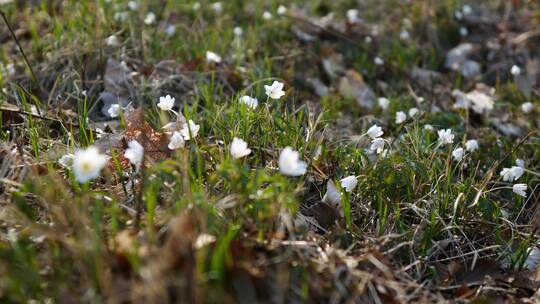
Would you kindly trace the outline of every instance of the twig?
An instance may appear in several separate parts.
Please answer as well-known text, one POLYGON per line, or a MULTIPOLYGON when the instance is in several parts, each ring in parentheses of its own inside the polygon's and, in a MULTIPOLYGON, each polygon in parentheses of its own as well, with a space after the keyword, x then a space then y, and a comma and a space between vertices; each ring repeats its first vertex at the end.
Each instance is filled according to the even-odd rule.
POLYGON ((21 45, 10 24, 4 11, 0 9, 0 14, 2 17, 12 37, 16 43, 19 49, 28 68, 31 74, 31 76, 33 80, 36 84, 40 92, 41 93, 45 92, 44 91, 40 84, 28 59, 21 45))

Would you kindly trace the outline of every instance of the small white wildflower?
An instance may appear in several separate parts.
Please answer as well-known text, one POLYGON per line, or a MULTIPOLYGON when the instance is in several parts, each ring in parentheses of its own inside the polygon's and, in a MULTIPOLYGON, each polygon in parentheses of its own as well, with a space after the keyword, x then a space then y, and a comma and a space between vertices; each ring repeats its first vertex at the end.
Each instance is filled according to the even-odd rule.
POLYGON ((352 24, 358 23, 360 20, 359 15, 359 11, 356 9, 348 9, 346 13, 347 21, 352 24))
POLYGON ((256 109, 258 105, 258 100, 249 96, 245 95, 240 98, 240 102, 245 104, 252 109, 256 109))
POLYGON ((128 147, 125 151, 124 156, 129 160, 131 164, 135 165, 138 168, 141 164, 143 159, 144 153, 144 149, 142 145, 137 141, 136 140, 132 140, 128 143, 128 147))
POLYGON ((194 11, 198 11, 200 9, 201 5, 199 2, 195 2, 192 6, 192 10, 194 11))
POLYGON ((410 109, 409 108, 408 114, 411 118, 415 117, 419 112, 419 109, 415 107, 414 107, 410 109))
POLYGON ((349 193, 352 192, 357 185, 358 181, 357 177, 350 175, 352 176, 348 176, 340 180, 341 187, 345 189, 345 191, 349 193))
POLYGON ((454 18, 455 16, 456 20, 462 20, 463 18, 463 14, 460 10, 456 10, 454 13, 454 18))
POLYGON ((390 104, 390 100, 384 97, 379 97, 378 100, 378 104, 381 108, 383 110, 389 109, 388 108, 390 104))
POLYGON ((271 13, 267 11, 264 11, 262 15, 262 18, 265 20, 271 20, 273 17, 271 13))
POLYGON ((129 13, 124 11, 125 12, 116 12, 113 17, 116 21, 126 21, 128 18, 129 17, 129 13))
POLYGON ((477 113, 481 114, 485 112, 493 110, 494 107, 494 103, 493 99, 489 96, 483 93, 477 91, 473 91, 473 92, 467 94, 467 98, 469 98, 472 102, 472 109, 477 113))
POLYGON ((406 121, 407 117, 405 113, 402 111, 399 111, 397 112, 396 113, 395 123, 397 124, 401 124, 406 121))
POLYGON ((433 131, 434 129, 434 127, 430 124, 425 124, 424 126, 424 130, 429 131, 433 131))
POLYGON ((107 111, 110 117, 113 118, 118 117, 120 115, 121 111, 121 106, 118 104, 112 104, 107 111))
POLYGON ((382 153, 384 149, 385 144, 385 140, 381 138, 375 138, 377 139, 373 139, 371 143, 370 150, 374 151, 378 154, 382 153))
POLYGON ((181 148, 183 148, 185 144, 185 142, 182 136, 179 132, 175 131, 171 137, 169 142, 168 147, 170 150, 175 150, 181 148))
POLYGON ((522 168, 525 168, 525 161, 522 159, 516 159, 516 165, 522 168))
POLYGON ((116 35, 112 35, 108 37, 107 37, 105 41, 108 46, 115 46, 119 45, 119 41, 116 35))
POLYGON ((281 98, 281 97, 285 95, 285 93, 283 90, 284 85, 282 82, 274 81, 271 86, 266 85, 264 86, 266 94, 269 97, 276 100, 281 98))
POLYGON ((462 37, 464 37, 468 36, 468 32, 469 33, 467 28, 465 27, 460 27, 459 32, 462 37))
POLYGON ((188 128, 188 123, 185 123, 183 127, 180 131, 180 134, 183 136, 184 140, 188 140, 197 136, 200 129, 200 125, 195 124, 193 121, 194 120, 189 120, 189 126, 188 128), (191 135, 193 136, 190 136, 190 132, 191 130, 191 135))
POLYGON ((280 171, 282 174, 290 176, 299 176, 305 174, 307 165, 306 163, 300 160, 300 156, 299 152, 295 151, 290 147, 286 147, 281 151, 278 162, 280 171))
POLYGON ((129 1, 127 5, 129 9, 133 11, 137 10, 139 5, 138 4, 136 1, 129 1))
POLYGON ((238 159, 248 155, 251 153, 251 149, 248 148, 247 142, 241 139, 234 137, 232 142, 231 144, 230 151, 231 155, 234 159, 238 159))
POLYGON ((523 175, 524 171, 525 170, 521 167, 517 166, 513 166, 510 168, 503 168, 500 173, 503 179, 503 181, 510 182, 514 181, 518 179, 523 175))
POLYGON ((383 135, 384 133, 382 130, 382 128, 375 124, 376 125, 371 126, 367 131, 366 134, 373 139, 375 139, 383 135))
POLYGON ((156 16, 153 12, 149 12, 146 16, 144 20, 144 23, 148 25, 150 25, 155 22, 156 18, 156 16))
POLYGON ((461 161, 464 155, 464 149, 460 147, 455 149, 454 149, 452 153, 452 156, 455 161, 461 161))
POLYGON ((74 159, 74 155, 70 153, 63 155, 58 161, 58 162, 61 166, 65 168, 69 168, 72 166, 74 159))
POLYGON ((222 59, 218 54, 211 51, 207 51, 206 54, 206 60, 211 63, 220 63, 222 59))
POLYGON ((374 58, 374 63, 377 65, 382 65, 384 64, 384 60, 381 58, 377 56, 377 57, 374 58))
POLYGON ((159 98, 159 101, 157 105, 161 110, 166 111, 170 110, 173 108, 175 100, 175 98, 170 96, 171 95, 166 95, 164 98, 163 96, 159 98))
POLYGON ((277 14, 281 16, 281 15, 285 15, 287 12, 287 8, 285 6, 281 5, 279 5, 277 9, 277 14))
POLYGON ((452 130, 450 129, 443 129, 438 131, 438 141, 440 145, 452 144, 454 139, 454 134, 452 134, 452 130))
POLYGON ((468 15, 472 13, 473 11, 472 7, 469 5, 464 5, 462 8, 463 15, 468 15))
POLYGON ((534 104, 531 102, 526 102, 521 105, 521 109, 524 114, 528 114, 532 112, 534 109, 534 104))
POLYGON ((233 30, 233 34, 237 37, 241 37, 243 35, 243 31, 242 28, 237 26, 237 28, 236 26, 233 30))
POLYGON ((471 139, 466 141, 465 146, 467 151, 472 153, 473 152, 478 149, 479 149, 479 146, 478 141, 474 139, 471 139))
POLYGON ((399 35, 400 39, 405 40, 406 40, 410 39, 410 35, 408 31, 404 29, 404 30, 401 31, 399 35))
POLYGON ((526 192, 527 188, 527 186, 528 185, 520 183, 522 184, 514 184, 512 188, 513 192, 520 196, 525 197, 527 196, 526 192))
POLYGON ((512 75, 516 76, 521 74, 521 68, 519 66, 515 65, 512 66, 510 71, 512 75))
POLYGON ((170 37, 174 35, 176 33, 176 29, 175 25, 170 24, 166 26, 165 33, 170 37))
POLYGON ((100 153, 97 147, 91 146, 90 147, 76 151, 74 155, 73 163, 72 168, 76 178, 77 182, 83 183, 96 178, 100 175, 101 170, 104 168, 107 163, 109 158, 105 155, 100 153))
POLYGON ((223 6, 221 2, 216 2, 211 5, 212 10, 217 14, 221 14, 223 10, 223 6))

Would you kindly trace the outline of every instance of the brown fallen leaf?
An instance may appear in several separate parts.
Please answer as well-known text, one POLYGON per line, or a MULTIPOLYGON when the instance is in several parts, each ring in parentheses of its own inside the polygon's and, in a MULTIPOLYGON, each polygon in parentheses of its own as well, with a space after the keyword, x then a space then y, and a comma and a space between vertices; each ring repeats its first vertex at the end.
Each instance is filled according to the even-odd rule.
MULTIPOLYGON (((167 134, 156 131, 144 118, 144 113, 141 106, 125 116, 126 126, 125 131, 119 136, 114 136, 114 139, 107 137, 96 142, 95 145, 100 146, 102 150, 106 151, 110 148, 115 149, 120 164, 123 169, 127 169, 131 167, 129 160, 123 155, 130 141, 135 140, 144 147, 145 161, 149 161, 154 162, 166 159, 170 154, 171 151, 167 148, 169 137, 167 134)), ((109 161, 108 167, 114 172, 115 166, 113 159, 109 161)))
POLYGON ((347 98, 354 99, 359 107, 369 110, 372 110, 375 106, 375 95, 371 88, 367 85, 360 74, 354 70, 350 69, 346 73, 341 79, 339 85, 339 92, 343 97, 347 98))

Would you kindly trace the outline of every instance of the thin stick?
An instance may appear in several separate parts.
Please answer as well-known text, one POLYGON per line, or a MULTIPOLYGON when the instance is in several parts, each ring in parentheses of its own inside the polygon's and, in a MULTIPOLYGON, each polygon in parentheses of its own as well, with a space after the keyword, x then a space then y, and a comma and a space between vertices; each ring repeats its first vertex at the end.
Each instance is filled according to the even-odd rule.
POLYGON ((33 80, 36 84, 41 93, 44 92, 37 78, 31 65, 30 64, 28 59, 21 45, 10 24, 4 11, 0 9, 0 14, 8 28, 9 31, 12 37, 16 43, 31 74, 31 76, 33 80))

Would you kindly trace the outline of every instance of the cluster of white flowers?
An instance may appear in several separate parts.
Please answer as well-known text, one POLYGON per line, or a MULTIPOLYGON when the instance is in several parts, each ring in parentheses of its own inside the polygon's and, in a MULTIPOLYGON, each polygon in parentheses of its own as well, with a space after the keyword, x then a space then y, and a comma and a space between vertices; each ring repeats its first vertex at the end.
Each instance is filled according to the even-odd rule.
POLYGON ((513 166, 510 168, 503 168, 503 169, 500 173, 503 179, 503 181, 510 182, 514 181, 518 179, 522 176, 524 172, 524 168, 523 168, 519 166, 513 166))
POLYGON ((372 140, 371 142, 370 151, 374 151, 378 154, 382 153, 384 151, 384 147, 386 142, 383 138, 380 137, 384 134, 384 131, 382 131, 382 128, 375 124, 368 129, 366 133, 372 140))
POLYGON ((481 114, 488 112, 494 109, 494 101, 493 97, 483 92, 478 90, 474 90, 466 94, 458 90, 454 90, 452 93, 456 99, 456 103, 454 104, 454 108, 461 108, 465 109, 470 108, 476 113, 481 114))
POLYGON ((452 144, 455 136, 456 135, 452 134, 452 130, 450 129, 443 129, 438 131, 438 141, 439 145, 441 145, 452 144))

